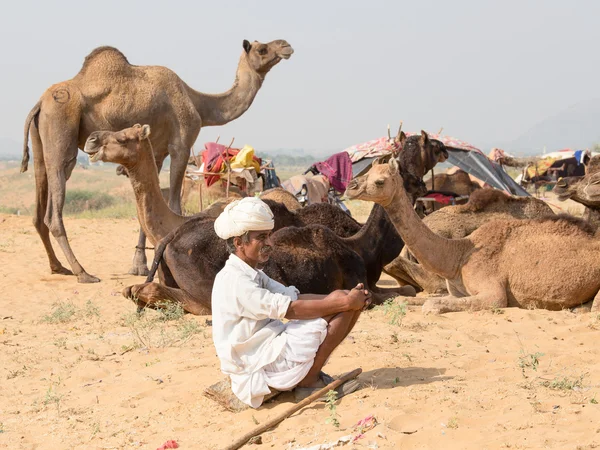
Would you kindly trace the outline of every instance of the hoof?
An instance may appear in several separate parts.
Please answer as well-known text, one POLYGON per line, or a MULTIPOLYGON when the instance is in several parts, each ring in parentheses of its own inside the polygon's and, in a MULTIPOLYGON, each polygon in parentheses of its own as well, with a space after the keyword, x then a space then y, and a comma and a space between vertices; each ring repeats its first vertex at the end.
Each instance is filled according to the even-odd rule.
POLYGON ((409 285, 405 285, 398 289, 399 294, 406 297, 416 297, 416 290, 413 286, 409 285))
POLYGON ((145 266, 147 265, 141 265, 139 266, 134 266, 129 270, 128 274, 132 275, 141 276, 147 276, 149 273, 149 269, 145 266))
POLYGON ((53 274, 68 275, 74 275, 72 271, 62 266, 59 266, 61 267, 55 269, 51 269, 51 273, 53 274))
POLYGON ((100 279, 85 272, 83 272, 77 276, 79 284, 80 283, 96 283, 101 281, 100 279))

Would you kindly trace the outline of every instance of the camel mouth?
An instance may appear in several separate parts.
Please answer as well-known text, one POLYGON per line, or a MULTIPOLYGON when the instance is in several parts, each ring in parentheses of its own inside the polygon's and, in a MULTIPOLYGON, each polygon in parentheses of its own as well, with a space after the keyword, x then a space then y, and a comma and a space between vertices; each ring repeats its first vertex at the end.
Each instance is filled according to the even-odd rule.
POLYGON ((102 147, 93 147, 87 144, 86 144, 83 150, 88 155, 91 162, 95 162, 99 161, 102 157, 103 156, 102 147))
POLYGON ((363 193, 364 189, 360 189, 356 187, 349 187, 344 193, 342 197, 342 200, 351 200, 355 199, 361 195, 363 193))
POLYGON ((280 51, 278 52, 278 56, 283 59, 289 59, 294 52, 293 48, 290 46, 285 46, 287 47, 282 47, 280 51))

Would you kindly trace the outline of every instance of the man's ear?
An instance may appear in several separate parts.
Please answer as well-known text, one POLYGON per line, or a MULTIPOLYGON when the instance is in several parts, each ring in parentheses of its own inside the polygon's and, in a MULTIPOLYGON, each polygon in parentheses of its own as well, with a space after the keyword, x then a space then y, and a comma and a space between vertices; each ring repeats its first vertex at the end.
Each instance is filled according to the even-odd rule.
POLYGON ((235 237, 234 237, 233 241, 234 247, 237 249, 240 245, 241 247, 242 242, 241 237, 237 236, 235 237))

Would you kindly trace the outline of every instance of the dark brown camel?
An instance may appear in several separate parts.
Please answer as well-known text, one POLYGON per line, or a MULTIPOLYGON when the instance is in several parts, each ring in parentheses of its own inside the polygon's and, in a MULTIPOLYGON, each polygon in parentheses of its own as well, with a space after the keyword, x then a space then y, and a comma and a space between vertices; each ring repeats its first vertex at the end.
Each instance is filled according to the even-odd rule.
MULTIPOLYGON (((250 107, 268 72, 283 59, 289 59, 294 51, 286 41, 278 40, 266 44, 244 41, 234 84, 228 92, 212 95, 196 91, 183 82, 174 72, 165 67, 132 65, 120 51, 111 47, 99 47, 88 55, 79 73, 71 79, 54 85, 47 89, 26 119, 24 130, 24 146, 21 172, 27 171, 29 156, 27 141, 30 133, 33 149, 36 186, 36 206, 34 224, 44 244, 52 273, 76 275, 79 283, 99 282, 98 278, 87 273, 75 256, 68 241, 62 217, 66 186, 76 162, 78 148, 82 148, 88 136, 95 130, 120 130, 139 121, 151 124, 154 131, 152 139, 155 152, 156 166, 160 169, 167 155, 171 156, 170 175, 170 207, 180 214, 180 192, 190 150, 202 127, 223 125, 239 117, 250 107), (51 232, 67 258, 71 270, 64 267, 55 255, 49 236, 51 232)), ((130 274, 147 274, 145 251, 138 248, 130 274)), ((141 248, 145 241, 140 238, 141 248)))
MULTIPOLYGON (((396 145, 401 148, 396 157, 399 166, 404 188, 414 204, 417 198, 426 195, 427 188, 423 180, 424 175, 434 167, 439 162, 444 162, 448 157, 448 153, 443 143, 434 139, 430 139, 425 131, 421 131, 421 135, 414 135, 407 137, 404 132, 400 132, 395 139, 396 145)), ((382 158, 380 162, 386 161, 382 158)))
MULTIPOLYGON (((373 292, 374 304, 381 304, 385 299, 399 295, 414 296, 414 288, 380 289, 375 287, 384 265, 391 261, 403 245, 383 208, 376 206, 372 211, 367 222, 358 233, 349 238, 342 238, 323 225, 311 225, 303 227, 288 226, 275 231, 272 236, 274 248, 269 261, 262 270, 270 277, 287 285, 294 285, 303 293, 327 294, 336 289, 349 289, 363 281, 373 292)), ((198 218, 188 221, 164 238, 156 247, 154 263, 146 283, 127 287, 122 295, 135 301, 139 307, 152 306, 167 300, 179 302, 186 311, 195 314, 210 314, 212 286, 215 277, 228 258, 226 243, 215 235, 213 219, 198 218), (155 273, 159 266, 161 283, 152 282, 155 273)))

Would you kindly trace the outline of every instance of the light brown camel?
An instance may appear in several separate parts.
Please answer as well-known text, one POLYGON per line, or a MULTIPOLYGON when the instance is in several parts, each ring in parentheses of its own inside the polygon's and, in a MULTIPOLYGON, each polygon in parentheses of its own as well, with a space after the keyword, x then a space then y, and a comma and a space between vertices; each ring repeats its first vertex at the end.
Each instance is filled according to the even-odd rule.
MULTIPOLYGON (((451 206, 438 210, 423 218, 423 223, 431 230, 440 236, 450 239, 459 239, 469 235, 481 226, 491 220, 532 219, 554 214, 551 208, 543 201, 532 197, 524 197, 510 196, 496 189, 479 189, 472 194, 467 204, 451 206)), ((384 268, 385 272, 397 279, 400 284, 409 284, 430 293, 436 293, 447 292, 445 279, 427 270, 417 262, 405 245, 400 255, 384 268)))
POLYGON ((464 239, 446 239, 432 232, 417 215, 402 185, 397 162, 393 159, 387 164, 375 164, 366 175, 352 181, 346 192, 347 197, 377 202, 384 207, 405 243, 423 266, 447 280, 449 296, 427 299, 422 311, 439 313, 513 306, 526 308, 533 307, 555 310, 574 307, 594 299, 592 311, 600 309, 600 239, 594 236, 594 231, 583 221, 567 216, 550 216, 540 219, 490 221, 464 239))
POLYGON ((289 211, 296 211, 301 210, 302 206, 294 195, 285 189, 281 187, 277 187, 275 188, 267 189, 260 194, 260 198, 264 200, 267 199, 273 200, 281 203, 285 205, 289 211))
POLYGON ((477 183, 471 180, 469 174, 462 170, 458 170, 452 173, 443 173, 435 174, 434 178, 428 178, 425 182, 428 190, 432 190, 448 192, 456 194, 460 196, 469 196, 475 191, 481 189, 481 186, 477 183))
MULTIPOLYGON (((224 242, 215 235, 212 219, 207 212, 191 217, 180 216, 171 211, 160 195, 159 181, 148 139, 151 127, 137 125, 119 132, 95 132, 90 135, 84 148, 93 161, 113 162, 126 166, 135 195, 140 222, 150 241, 157 245, 158 262, 164 260, 161 284, 149 282, 126 289, 124 295, 152 304, 161 299, 181 302, 185 310, 196 314, 205 313, 210 306, 210 292, 214 277, 228 257, 224 242)), ((276 229, 280 227, 282 221, 311 223, 307 226, 285 226, 273 234, 274 249, 273 258, 265 272, 277 280, 294 285, 305 292, 326 293, 336 289, 345 289, 358 279, 363 279, 366 286, 372 286, 376 302, 399 294, 414 295, 414 288, 379 289, 375 287, 383 266, 397 256, 403 244, 383 208, 378 206, 373 209, 367 223, 362 227, 342 211, 329 204, 313 205, 303 209, 301 214, 292 213, 281 204, 267 200, 274 213, 276 229), (345 239, 336 234, 353 230, 355 234, 345 239), (328 208, 337 212, 337 218, 326 212, 328 208), (278 213, 274 207, 286 210, 278 213)))
MULTIPOLYGON (((95 130, 120 130, 141 121, 153 127, 152 141, 156 163, 159 171, 167 155, 171 156, 170 175, 170 206, 176 213, 181 213, 180 192, 190 150, 202 127, 223 125, 239 117, 250 107, 268 72, 283 59, 288 59, 294 51, 286 41, 278 40, 266 44, 244 41, 234 84, 227 92, 219 94, 206 94, 193 90, 170 69, 159 66, 132 66, 120 51, 111 47, 98 47, 86 57, 82 68, 74 78, 51 86, 44 94, 28 115, 24 129, 24 146, 21 172, 27 171, 29 156, 27 141, 30 134, 33 148, 36 185, 36 206, 34 224, 46 249, 52 273, 75 274, 80 282, 98 282, 98 278, 87 273, 78 261, 69 244, 62 217, 66 183, 75 165, 78 148, 82 149, 88 136, 95 130), (55 255, 49 236, 50 231, 58 242, 70 265, 71 271, 64 267, 55 255)), ((141 234, 131 274, 147 274, 144 239, 141 234)))
POLYGON ((559 180, 553 189, 553 191, 561 202, 570 199, 584 205, 585 207, 583 218, 593 225, 600 229, 600 156, 594 156, 589 162, 586 167, 586 175, 582 177, 566 177, 559 180))

